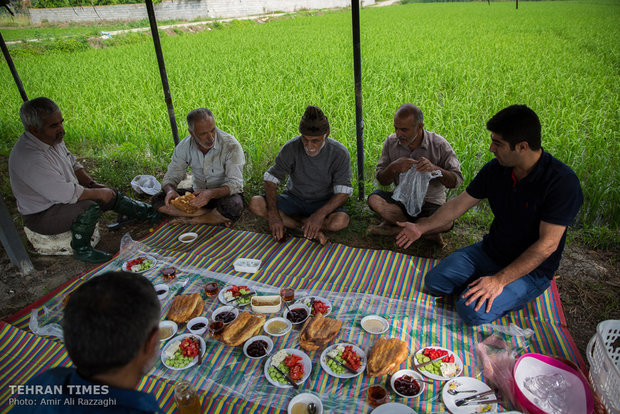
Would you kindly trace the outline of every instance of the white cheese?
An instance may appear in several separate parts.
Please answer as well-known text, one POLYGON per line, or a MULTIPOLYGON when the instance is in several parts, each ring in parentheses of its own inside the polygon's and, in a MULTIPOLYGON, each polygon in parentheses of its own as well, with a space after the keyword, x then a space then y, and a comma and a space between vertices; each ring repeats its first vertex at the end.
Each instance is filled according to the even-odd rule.
POLYGON ((458 369, 458 365, 455 363, 441 363, 440 367, 441 371, 443 377, 452 377, 456 376, 458 369))
POLYGON ((166 349, 165 354, 166 359, 168 358, 172 358, 178 349, 179 349, 181 341, 177 341, 173 343, 166 349))

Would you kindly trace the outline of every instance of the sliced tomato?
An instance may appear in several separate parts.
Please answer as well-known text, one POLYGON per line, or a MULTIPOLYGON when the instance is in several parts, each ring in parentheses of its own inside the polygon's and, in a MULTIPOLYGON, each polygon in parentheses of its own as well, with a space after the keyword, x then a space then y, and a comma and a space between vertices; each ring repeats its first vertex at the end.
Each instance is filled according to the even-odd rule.
POLYGON ((296 380, 300 379, 303 375, 303 367, 301 364, 297 364, 289 368, 289 375, 291 379, 296 380))

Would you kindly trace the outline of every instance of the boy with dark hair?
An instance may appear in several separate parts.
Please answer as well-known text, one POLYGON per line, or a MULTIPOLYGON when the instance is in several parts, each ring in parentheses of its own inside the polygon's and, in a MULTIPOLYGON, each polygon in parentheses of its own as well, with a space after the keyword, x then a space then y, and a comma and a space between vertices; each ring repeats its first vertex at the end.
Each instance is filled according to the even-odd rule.
POLYGON ((454 252, 426 274, 424 290, 434 296, 456 295, 456 310, 467 324, 476 325, 491 322, 512 311, 520 309, 545 291, 558 268, 566 237, 567 226, 572 223, 583 201, 583 196, 578 178, 572 170, 540 147, 540 123, 534 111, 524 105, 513 105, 497 113, 487 124, 491 134, 490 150, 496 157, 485 165, 463 193, 445 204, 424 223, 398 223, 404 228, 397 237, 397 245, 407 247, 421 236, 459 217, 486 197, 494 216, 489 232, 480 242, 454 252))

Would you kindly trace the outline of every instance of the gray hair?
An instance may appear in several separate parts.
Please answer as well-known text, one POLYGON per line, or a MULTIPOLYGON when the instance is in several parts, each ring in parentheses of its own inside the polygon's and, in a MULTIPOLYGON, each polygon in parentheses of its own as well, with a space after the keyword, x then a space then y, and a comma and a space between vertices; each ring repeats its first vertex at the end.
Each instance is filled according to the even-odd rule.
POLYGON ((59 106, 52 100, 46 97, 39 97, 25 102, 21 107, 19 113, 20 118, 25 130, 28 131, 29 127, 33 127, 37 130, 41 130, 43 127, 43 122, 42 118, 52 115, 60 111, 59 106))
POLYGON ((423 122, 423 114, 420 108, 412 104, 408 103, 402 105, 397 109, 396 114, 397 117, 408 118, 406 117, 413 116, 414 118, 416 127, 423 122))
POLYGON ((210 117, 214 119, 213 113, 209 109, 205 108, 198 108, 189 112, 187 116, 187 122, 189 130, 194 131, 194 124, 196 120, 202 119, 206 119, 210 117))

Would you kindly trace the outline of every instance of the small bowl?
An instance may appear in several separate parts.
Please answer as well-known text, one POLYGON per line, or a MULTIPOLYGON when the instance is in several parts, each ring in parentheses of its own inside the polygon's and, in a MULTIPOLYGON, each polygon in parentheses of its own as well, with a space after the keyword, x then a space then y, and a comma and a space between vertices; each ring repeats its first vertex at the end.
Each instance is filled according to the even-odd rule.
POLYGON ((381 334, 387 331, 389 327, 388 321, 384 318, 380 316, 376 315, 368 315, 361 320, 361 325, 363 329, 367 332, 371 334, 381 334), (374 329, 368 324, 377 324, 380 323, 383 325, 383 329, 374 329))
POLYGON ((310 316, 311 312, 309 307, 301 303, 296 303, 289 306, 288 307, 284 312, 284 313, 283 317, 291 322, 295 326, 303 324, 308 318, 310 316), (302 309, 306 310, 307 314, 307 316, 302 320, 297 322, 293 322, 288 319, 289 309, 292 311, 292 310, 297 309, 302 309))
POLYGON ((190 243, 194 241, 195 241, 198 236, 198 234, 194 232, 186 232, 188 233, 184 233, 179 236, 178 239, 181 243, 190 243))
POLYGON ((227 322, 222 321, 225 325, 229 324, 235 320, 238 317, 239 311, 236 307, 232 306, 221 306, 213 311, 211 315, 211 319, 214 321, 217 321, 216 317, 220 314, 226 312, 232 312, 234 315, 234 319, 231 320, 227 322))
POLYGON ((246 356, 251 359, 260 359, 270 354, 273 349, 273 342, 268 336, 260 335, 251 338, 247 340, 243 347, 243 351, 246 356), (248 348, 250 345, 258 340, 262 340, 266 342, 267 346, 265 350, 265 354, 259 357, 253 357, 248 354, 248 348))
POLYGON ((160 341, 165 341, 169 339, 175 335, 178 329, 178 325, 173 321, 165 320, 166 321, 162 321, 159 323, 160 335, 160 341), (169 334, 166 336, 162 336, 162 331, 170 329, 169 330, 169 334))
POLYGON ((422 394, 425 388, 425 383, 421 381, 423 379, 422 375, 415 371, 407 369, 403 369, 398 371, 391 376, 390 385, 393 391, 398 395, 405 398, 414 398, 422 394), (408 395, 402 394, 396 390, 395 385, 395 380, 405 375, 407 375, 411 377, 417 382, 419 386, 419 392, 413 395, 408 395))
POLYGON ((302 393, 295 396, 289 403, 287 409, 287 414, 292 414, 293 407, 298 403, 303 403, 305 404, 314 403, 316 407, 316 414, 323 414, 323 406, 321 400, 315 395, 311 393, 302 393))
POLYGON ((292 323, 287 319, 280 317, 276 317, 268 320, 265 324, 263 328, 266 333, 270 335, 275 337, 279 337, 284 335, 288 333, 292 328, 292 323), (269 327, 273 322, 283 322, 286 326, 284 329, 277 333, 272 333, 269 329, 269 327))
POLYGON ((158 284, 154 286, 154 288, 157 294, 157 296, 160 301, 164 299, 168 296, 169 292, 169 286, 165 284, 158 284))
POLYGON ((257 313, 276 313, 280 311, 282 304, 282 299, 280 295, 258 296, 254 295, 251 299, 251 306, 253 311, 257 313))
POLYGON ((257 272, 261 264, 261 260, 257 259, 245 258, 237 258, 233 263, 234 269, 238 272, 253 273, 257 272))
POLYGON ((192 319, 187 323, 187 327, 189 331, 189 332, 195 335, 201 335, 205 333, 207 329, 209 324, 209 320, 207 318, 203 317, 197 317, 192 319), (199 328, 194 328, 197 324, 202 324, 203 326, 199 328))

